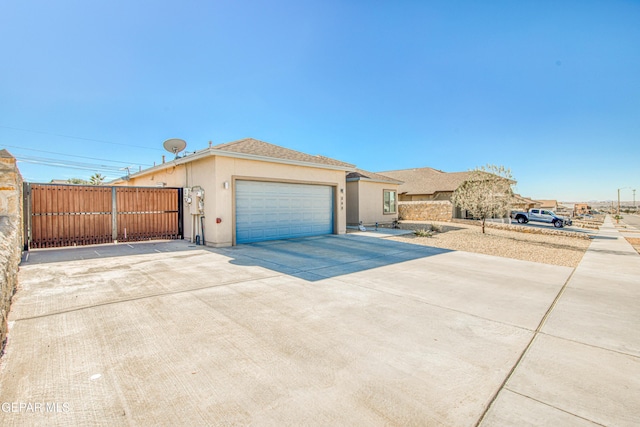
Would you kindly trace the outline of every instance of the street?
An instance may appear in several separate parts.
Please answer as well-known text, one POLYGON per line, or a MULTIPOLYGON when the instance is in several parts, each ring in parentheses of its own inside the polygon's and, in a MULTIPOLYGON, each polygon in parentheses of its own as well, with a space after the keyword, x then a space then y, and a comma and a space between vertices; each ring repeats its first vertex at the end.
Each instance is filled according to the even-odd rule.
POLYGON ((640 230, 640 217, 639 215, 629 214, 621 214, 622 218, 621 222, 623 222, 629 226, 633 227, 640 230))

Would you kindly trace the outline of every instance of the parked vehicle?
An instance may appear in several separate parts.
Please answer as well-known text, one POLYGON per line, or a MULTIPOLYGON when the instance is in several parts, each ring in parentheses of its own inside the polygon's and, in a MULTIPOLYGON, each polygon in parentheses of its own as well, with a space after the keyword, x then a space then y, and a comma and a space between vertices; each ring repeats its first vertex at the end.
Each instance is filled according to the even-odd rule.
POLYGON ((571 219, 557 215, 552 211, 544 209, 529 209, 528 212, 511 211, 511 218, 516 220, 520 224, 526 223, 530 221, 537 222, 552 223, 556 228, 560 228, 571 225, 572 223, 571 219))

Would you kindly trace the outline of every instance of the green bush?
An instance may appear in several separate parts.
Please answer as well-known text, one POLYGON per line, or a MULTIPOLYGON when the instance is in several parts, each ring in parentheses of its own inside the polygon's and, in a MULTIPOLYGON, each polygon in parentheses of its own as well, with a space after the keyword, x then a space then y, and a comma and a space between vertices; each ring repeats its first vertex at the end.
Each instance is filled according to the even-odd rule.
POLYGON ((442 226, 438 224, 430 224, 430 227, 431 231, 436 232, 442 232, 442 226))

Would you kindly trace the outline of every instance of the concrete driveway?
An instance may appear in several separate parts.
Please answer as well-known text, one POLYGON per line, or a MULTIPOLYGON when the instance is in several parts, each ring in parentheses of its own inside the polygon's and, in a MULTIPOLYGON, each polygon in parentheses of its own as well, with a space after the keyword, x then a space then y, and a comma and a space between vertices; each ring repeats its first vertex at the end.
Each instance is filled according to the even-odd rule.
POLYGON ((20 271, 20 289, 13 302, 8 349, 0 364, 0 425, 48 424, 69 425, 426 425, 473 426, 481 419, 533 338, 535 331, 574 269, 461 252, 455 252, 358 235, 344 235, 262 243, 215 250, 179 241, 105 246, 32 252, 20 271))

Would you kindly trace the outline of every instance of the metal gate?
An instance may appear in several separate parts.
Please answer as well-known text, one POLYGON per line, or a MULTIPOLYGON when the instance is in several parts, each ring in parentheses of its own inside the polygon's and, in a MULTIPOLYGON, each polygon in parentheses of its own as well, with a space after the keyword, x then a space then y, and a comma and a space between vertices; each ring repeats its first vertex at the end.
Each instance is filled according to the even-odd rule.
POLYGON ((109 243, 119 241, 133 241, 157 239, 183 239, 182 188, 130 187, 25 183, 24 194, 24 222, 25 249, 58 247, 109 243))

